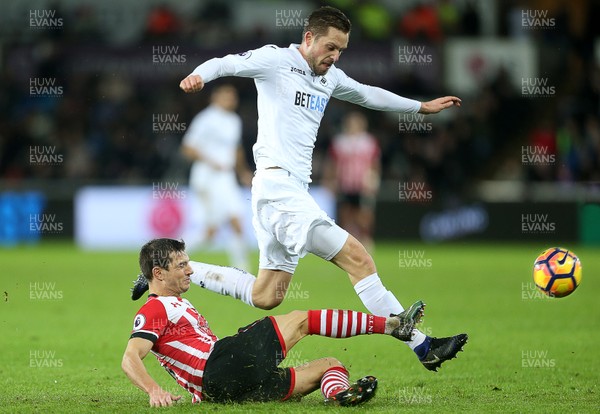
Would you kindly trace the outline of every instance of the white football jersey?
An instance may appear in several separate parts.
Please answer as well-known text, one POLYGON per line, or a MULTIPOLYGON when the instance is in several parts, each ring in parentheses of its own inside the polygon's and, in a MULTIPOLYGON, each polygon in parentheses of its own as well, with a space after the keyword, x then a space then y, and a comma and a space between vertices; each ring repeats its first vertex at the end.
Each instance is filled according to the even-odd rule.
MULTIPOLYGON (((227 111, 215 105, 210 105, 194 117, 185 134, 183 140, 184 144, 199 151, 202 155, 227 169, 233 169, 236 163, 237 149, 241 141, 242 125, 239 115, 234 112, 227 111)), ((202 161, 196 161, 193 167, 198 168, 202 161)))
POLYGON ((293 44, 286 48, 269 45, 243 53, 212 59, 198 66, 193 73, 201 76, 205 83, 226 76, 250 77, 254 79, 257 88, 258 130, 257 141, 253 147, 254 159, 258 170, 276 166, 287 170, 300 180, 309 183, 312 169, 312 156, 318 129, 324 112, 331 97, 351 102, 371 109, 412 113, 416 113, 420 108, 420 102, 401 97, 383 89, 362 84, 349 77, 341 70, 332 65, 326 74, 322 76, 315 75, 299 51, 299 45, 293 44))

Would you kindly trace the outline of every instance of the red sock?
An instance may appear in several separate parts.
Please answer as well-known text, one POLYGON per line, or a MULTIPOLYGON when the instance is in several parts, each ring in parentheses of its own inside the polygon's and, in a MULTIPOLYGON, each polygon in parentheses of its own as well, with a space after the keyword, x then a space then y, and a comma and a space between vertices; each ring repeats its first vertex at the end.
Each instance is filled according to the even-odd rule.
POLYGON ((349 387, 349 376, 348 372, 344 367, 340 366, 336 366, 328 369, 324 374, 321 380, 321 390, 324 397, 328 398, 349 387))
POLYGON ((378 333, 383 334, 385 330, 385 326, 386 318, 365 313, 348 310, 337 310, 328 309, 324 310, 308 310, 308 333, 313 334, 337 338, 344 338, 358 335, 378 333))

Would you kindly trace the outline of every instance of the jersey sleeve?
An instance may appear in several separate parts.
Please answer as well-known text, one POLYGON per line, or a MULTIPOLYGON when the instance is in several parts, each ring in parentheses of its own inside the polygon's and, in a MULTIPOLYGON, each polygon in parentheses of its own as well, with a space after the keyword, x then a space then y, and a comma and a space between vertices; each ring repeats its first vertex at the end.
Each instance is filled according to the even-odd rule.
POLYGON ((403 97, 378 87, 371 86, 360 83, 349 77, 341 70, 336 68, 338 82, 332 94, 333 97, 342 100, 357 104, 370 109, 385 111, 395 111, 405 113, 414 113, 418 112, 421 106, 420 102, 415 100, 403 97))
POLYGON ((231 76, 246 77, 258 79, 265 79, 277 68, 279 60, 279 48, 272 45, 268 45, 260 48, 237 54, 231 54, 221 58, 214 58, 207 61, 198 66, 192 73, 192 74, 201 76, 204 82, 209 82, 220 77, 231 76))
POLYGON ((158 338, 162 335, 168 324, 168 317, 163 304, 158 300, 153 300, 148 302, 139 310, 134 319, 133 328, 130 338, 141 338, 149 340, 154 343, 158 340, 158 338))

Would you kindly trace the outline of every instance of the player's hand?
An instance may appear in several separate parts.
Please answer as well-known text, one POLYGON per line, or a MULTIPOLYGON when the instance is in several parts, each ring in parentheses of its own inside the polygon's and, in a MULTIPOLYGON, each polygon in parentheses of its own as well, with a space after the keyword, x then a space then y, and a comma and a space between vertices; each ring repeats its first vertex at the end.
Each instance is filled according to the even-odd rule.
POLYGON ((150 407, 161 407, 170 406, 177 401, 181 399, 181 396, 176 396, 165 390, 159 388, 154 390, 149 393, 150 401, 150 407))
POLYGON ((457 97, 453 96, 446 96, 444 97, 438 98, 431 101, 421 103, 421 107, 418 113, 427 114, 432 114, 437 113, 443 110, 452 106, 461 107, 461 99, 457 97))
POLYGON ((184 92, 189 93, 198 92, 203 89, 204 85, 204 81, 200 75, 192 75, 194 74, 188 76, 180 82, 180 87, 184 92))

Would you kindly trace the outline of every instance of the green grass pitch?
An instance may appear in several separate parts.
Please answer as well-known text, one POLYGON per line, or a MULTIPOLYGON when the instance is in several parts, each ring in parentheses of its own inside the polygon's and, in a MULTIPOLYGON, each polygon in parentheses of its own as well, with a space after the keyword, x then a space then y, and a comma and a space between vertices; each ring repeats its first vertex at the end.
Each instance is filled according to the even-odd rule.
MULTIPOLYGON (((388 336, 365 336, 338 340, 313 336, 305 339, 288 354, 292 366, 324 356, 335 356, 347 365, 353 379, 369 374, 379 378, 379 392, 373 400, 357 410, 323 406, 319 391, 298 402, 222 406, 204 403, 196 407, 151 355, 145 361, 148 370, 163 387, 185 397, 169 412, 280 412, 287 413, 363 411, 423 413, 473 412, 477 413, 568 412, 599 412, 600 404, 598 345, 600 341, 599 279, 600 249, 570 245, 583 262, 583 284, 569 298, 545 299, 533 289, 531 276, 534 258, 548 245, 534 244, 511 245, 471 244, 428 245, 407 243, 379 244, 374 255, 382 279, 405 306, 420 298, 428 304, 421 330, 439 337, 466 331, 471 338, 459 358, 446 363, 437 374, 425 370, 406 346, 388 336)), ((119 364, 131 329, 133 317, 142 302, 131 302, 128 291, 137 271, 137 252, 84 252, 69 244, 43 244, 39 246, 0 249, 2 269, 0 288, 0 412, 150 412, 147 396, 132 385, 122 372, 119 364)), ((365 311, 343 272, 316 257, 302 259, 285 302, 273 311, 262 311, 193 286, 186 296, 207 319, 218 337, 233 334, 237 328, 263 316, 297 309, 344 308, 365 311)), ((191 259, 226 264, 224 254, 202 255, 192 252, 191 259)))

